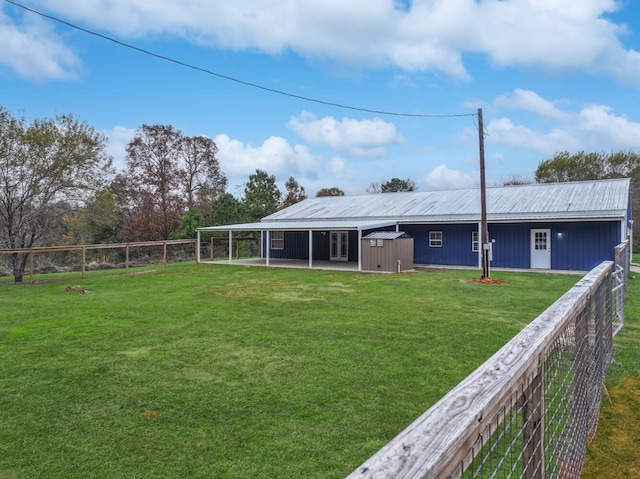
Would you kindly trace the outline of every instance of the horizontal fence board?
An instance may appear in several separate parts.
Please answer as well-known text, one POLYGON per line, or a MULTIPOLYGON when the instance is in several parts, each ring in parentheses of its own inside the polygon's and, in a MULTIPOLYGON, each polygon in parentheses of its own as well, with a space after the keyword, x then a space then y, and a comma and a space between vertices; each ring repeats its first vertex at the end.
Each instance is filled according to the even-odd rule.
POLYGON ((465 456, 485 427, 484 420, 491 420, 505 401, 536 371, 550 346, 561 333, 569 319, 586 304, 592 290, 605 280, 607 270, 611 271, 613 263, 608 260, 595 268, 508 343, 385 446, 349 475, 347 479, 433 479, 450 475, 465 456))
POLYGON ((84 249, 88 250, 103 249, 111 249, 131 247, 160 246, 166 245, 189 244, 195 244, 197 240, 194 239, 180 240, 167 240, 140 242, 117 243, 103 244, 69 245, 64 246, 62 245, 56 246, 9 249, 0 249, 0 254, 29 253, 33 252, 36 253, 53 252, 68 251, 80 251, 84 249))

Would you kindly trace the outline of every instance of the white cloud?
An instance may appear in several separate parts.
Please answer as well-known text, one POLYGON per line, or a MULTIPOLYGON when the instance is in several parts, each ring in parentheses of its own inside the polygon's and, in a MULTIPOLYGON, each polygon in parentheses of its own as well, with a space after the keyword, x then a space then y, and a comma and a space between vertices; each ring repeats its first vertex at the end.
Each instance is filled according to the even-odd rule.
POLYGON ((541 97, 533 91, 520 89, 515 89, 512 93, 506 94, 499 97, 496 101, 496 106, 518 109, 530 112, 548 118, 556 120, 565 121, 570 119, 571 115, 561 110, 552 102, 541 97))
POLYGON ((340 122, 330 115, 318 120, 314 115, 308 112, 303 112, 302 114, 291 119, 287 125, 308 142, 312 144, 327 146, 338 153, 362 157, 379 157, 386 153, 386 146, 399 141, 399 136, 394 125, 377 118, 370 120, 359 120, 343 118, 340 122))
POLYGON ((466 173, 448 168, 445 164, 443 164, 438 166, 430 172, 424 177, 424 182, 428 190, 462 189, 477 186, 479 182, 479 172, 466 173))
POLYGON ((231 139, 226 133, 215 136, 214 140, 219 150, 218 156, 222 170, 227 176, 248 178, 258 168, 278 178, 298 175, 315 176, 321 167, 321 158, 310 153, 306 146, 298 145, 292 146, 283 138, 275 136, 270 137, 257 147, 244 144, 241 140, 231 139))
POLYGON ((533 150, 547 155, 562 151, 577 151, 582 149, 607 150, 622 150, 639 148, 640 122, 633 122, 625 116, 615 115, 611 107, 604 105, 588 105, 576 111, 563 110, 556 106, 564 101, 553 102, 540 97, 536 92, 517 89, 496 99, 495 106, 533 113, 544 119, 547 131, 543 132, 537 131, 529 127, 517 124, 512 119, 505 117, 499 117, 492 120, 485 127, 488 133, 486 142, 496 145, 504 145, 533 150))
POLYGON ((524 149, 530 149, 547 155, 564 150, 575 150, 580 148, 580 141, 574 137, 571 133, 561 128, 555 128, 551 131, 547 133, 540 133, 521 125, 515 125, 509 118, 499 118, 491 121, 485 128, 487 132, 487 138, 485 142, 500 145, 507 145, 524 149))
POLYGON ((627 149, 638 148, 640 145, 640 123, 630 121, 627 117, 613 115, 610 107, 599 105, 591 105, 582 109, 577 119, 577 128, 586 135, 588 141, 594 145, 598 150, 605 149, 627 149))
POLYGON ((19 24, 7 15, 0 8, 0 65, 4 64, 20 76, 36 82, 43 82, 47 80, 67 80, 76 78, 76 72, 81 66, 81 62, 71 48, 65 45, 62 39, 55 34, 50 24, 31 15, 25 15, 25 23, 19 24))
POLYGON ((159 2, 152 0, 98 0, 79 2, 75 0, 38 0, 33 3, 64 18, 130 38, 153 36, 177 36, 200 44, 236 50, 254 50, 275 54, 290 50, 309 58, 319 58, 361 66, 394 66, 409 71, 438 70, 456 78, 469 79, 462 55, 470 53, 486 55, 498 66, 519 65, 561 71, 585 71, 611 74, 620 80, 640 85, 640 54, 621 43, 628 30, 607 16, 621 5, 613 0, 554 1, 550 0, 513 0, 477 2, 470 0, 415 0, 401 8, 396 0, 248 0, 240 2, 221 0, 188 0, 180 2, 159 2))
POLYGON ((479 12, 480 18, 473 19, 475 33, 473 37, 479 43, 477 51, 486 52, 498 65, 527 65, 562 71, 581 70, 602 70, 601 65, 612 53, 625 51, 618 38, 625 33, 625 29, 604 17, 617 9, 617 4, 612 0, 586 0, 578 2, 556 2, 548 0, 522 0, 518 1, 485 2, 479 12))
POLYGON ((108 139, 107 152, 114 160, 113 165, 118 173, 126 168, 126 148, 130 141, 135 137, 136 129, 127 128, 122 126, 117 126, 109 130, 101 131, 108 139))

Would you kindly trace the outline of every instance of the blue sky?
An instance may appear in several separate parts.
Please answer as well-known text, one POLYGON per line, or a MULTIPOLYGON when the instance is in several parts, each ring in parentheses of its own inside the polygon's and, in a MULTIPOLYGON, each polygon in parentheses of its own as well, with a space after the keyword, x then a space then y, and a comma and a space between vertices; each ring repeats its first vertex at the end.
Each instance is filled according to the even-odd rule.
POLYGON ((272 93, 154 58, 29 12, 5 0, 0 0, 0 106, 31 119, 72 113, 106 135, 117 169, 125 165, 125 147, 141 124, 169 124, 189 135, 207 135, 218 144, 220 165, 229 179, 229 192, 238 194, 251 173, 260 168, 275 176, 282 191, 287 178, 293 175, 312 197, 319 188, 339 187, 349 194, 364 194, 368 185, 396 177, 413 179, 421 191, 479 186, 478 133, 474 114, 481 107, 484 115, 487 185, 497 185, 512 177, 532 178, 539 163, 560 151, 640 151, 640 5, 630 0, 241 0, 185 0, 169 2, 151 0, 22 0, 19 4, 117 40, 222 75, 299 96, 364 109, 435 117, 392 116, 337 107, 272 93))

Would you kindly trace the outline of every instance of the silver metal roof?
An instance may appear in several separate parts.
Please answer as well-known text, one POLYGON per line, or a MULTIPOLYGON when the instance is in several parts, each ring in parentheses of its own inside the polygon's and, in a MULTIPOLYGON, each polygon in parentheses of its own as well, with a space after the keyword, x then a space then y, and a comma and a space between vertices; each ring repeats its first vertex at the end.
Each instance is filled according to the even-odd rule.
POLYGON ((251 223, 228 225, 198 228, 199 231, 251 231, 284 230, 295 231, 304 230, 327 230, 331 229, 336 230, 365 230, 396 225, 396 221, 388 220, 356 220, 352 219, 346 220, 307 220, 303 219, 298 221, 290 220, 285 222, 275 221, 266 221, 251 223))
MULTIPOLYGON (((420 223, 471 222, 480 221, 480 189, 475 189, 376 194, 353 196, 310 198, 268 216, 260 222, 198 228, 201 231, 332 230, 365 230, 405 223, 420 223)), ((630 179, 614 179, 583 182, 547 183, 487 188, 487 219, 493 222, 522 221, 541 221, 625 219, 629 204, 630 179)))
MULTIPOLYGON (((281 229, 288 222, 302 222, 365 220, 369 221, 384 220, 394 220, 401 223, 416 222, 463 222, 480 220, 480 189, 475 189, 374 194, 363 196, 353 196, 310 198, 264 218, 265 223, 277 223, 281 229)), ((623 219, 628 209, 630 179, 609 180, 545 184, 541 183, 513 186, 487 188, 487 216, 489 221, 558 220, 593 219, 623 219)))
POLYGON ((404 237, 410 237, 406 233, 402 232, 386 231, 376 231, 368 234, 362 238, 363 240, 374 239, 393 240, 404 237))

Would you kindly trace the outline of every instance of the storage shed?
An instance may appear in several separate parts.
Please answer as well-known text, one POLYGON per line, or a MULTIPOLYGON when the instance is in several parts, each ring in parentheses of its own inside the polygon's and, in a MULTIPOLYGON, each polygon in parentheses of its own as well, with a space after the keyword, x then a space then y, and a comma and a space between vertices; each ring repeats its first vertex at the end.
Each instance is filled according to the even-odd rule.
POLYGON ((390 272, 399 272, 413 270, 413 254, 414 246, 412 237, 403 232, 385 231, 376 231, 368 234, 362 238, 362 243, 361 247, 362 255, 362 271, 390 272))

